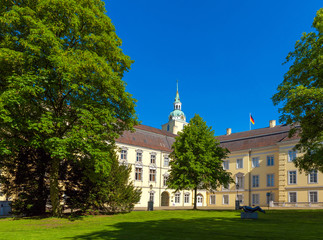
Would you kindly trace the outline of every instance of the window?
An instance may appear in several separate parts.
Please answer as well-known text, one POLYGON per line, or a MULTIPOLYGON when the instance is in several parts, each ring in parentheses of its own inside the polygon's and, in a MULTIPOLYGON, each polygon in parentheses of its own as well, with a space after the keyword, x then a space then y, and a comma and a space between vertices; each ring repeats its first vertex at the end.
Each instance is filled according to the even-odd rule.
POLYGON ((318 193, 316 191, 313 191, 309 192, 309 202, 312 203, 317 203, 318 201, 318 193))
POLYGON ((237 196, 237 200, 241 203, 239 204, 243 204, 243 195, 242 194, 238 194, 237 196))
POLYGON ((142 179, 142 168, 140 168, 136 167, 135 170, 135 180, 137 180, 141 181, 142 179))
POLYGON ((288 184, 296 184, 297 182, 297 178, 296 171, 288 171, 288 184))
POLYGON ((271 156, 267 156, 267 166, 274 166, 274 156, 273 155, 271 156))
POLYGON ((169 160, 168 156, 165 156, 164 159, 164 166, 167 167, 169 166, 169 160))
POLYGON ((243 168, 243 159, 237 159, 236 162, 237 160, 237 164, 236 168, 239 169, 243 168))
POLYGON ((253 168, 258 167, 259 167, 259 157, 254 157, 256 158, 252 158, 252 166, 253 168))
POLYGON ((155 154, 151 154, 150 163, 152 164, 156 164, 156 155, 155 154))
POLYGON ((260 203, 259 198, 259 194, 252 194, 252 205, 259 205, 259 201, 260 203))
POLYGON ((236 182, 239 186, 239 189, 244 189, 244 176, 236 176, 236 182))
POLYGON ((225 170, 229 170, 229 160, 224 160, 223 163, 223 169, 225 170))
POLYGON ((167 181, 169 176, 167 175, 165 176, 163 176, 163 186, 167 186, 167 181))
POLYGON ((149 201, 155 202, 154 201, 154 192, 150 192, 149 201))
POLYGON ((175 193, 175 203, 180 203, 180 193, 175 193))
POLYGON ((171 130, 170 129, 170 126, 168 124, 167 126, 167 131, 171 130))
POLYGON ((288 161, 290 162, 295 160, 296 158, 296 151, 291 151, 293 150, 289 151, 288 152, 288 161))
POLYGON ((151 181, 155 182, 156 180, 156 170, 154 169, 150 169, 149 180, 150 181, 151 181))
POLYGON ((297 193, 295 192, 289 192, 289 202, 292 203, 296 203, 297 201, 297 193))
POLYGON ((210 195, 210 205, 215 205, 216 203, 216 195, 212 194, 214 195, 210 195))
POLYGON ((189 193, 185 193, 184 198, 184 203, 189 203, 189 196, 190 194, 189 193))
POLYGON ((121 160, 127 160, 127 151, 125 150, 121 150, 121 157, 120 155, 121 160))
POLYGON ((137 152, 136 157, 136 161, 138 162, 142 162, 142 152, 137 152))
POLYGON ((259 187, 259 175, 253 175, 252 178, 252 187, 259 187))
POLYGON ((318 181, 317 170, 314 170, 310 172, 309 175, 309 183, 318 183, 318 181))
POLYGON ((267 174, 267 187, 273 187, 274 185, 274 174, 267 174))
POLYGON ((228 205, 229 203, 229 195, 223 195, 223 203, 224 205, 228 205))

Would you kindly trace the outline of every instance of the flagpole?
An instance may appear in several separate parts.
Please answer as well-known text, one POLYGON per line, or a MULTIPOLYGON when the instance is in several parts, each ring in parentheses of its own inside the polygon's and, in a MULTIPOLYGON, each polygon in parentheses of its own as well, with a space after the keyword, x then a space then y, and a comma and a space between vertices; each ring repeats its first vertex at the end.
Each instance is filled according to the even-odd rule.
POLYGON ((249 113, 249 119, 250 131, 251 129, 251 113, 249 113))

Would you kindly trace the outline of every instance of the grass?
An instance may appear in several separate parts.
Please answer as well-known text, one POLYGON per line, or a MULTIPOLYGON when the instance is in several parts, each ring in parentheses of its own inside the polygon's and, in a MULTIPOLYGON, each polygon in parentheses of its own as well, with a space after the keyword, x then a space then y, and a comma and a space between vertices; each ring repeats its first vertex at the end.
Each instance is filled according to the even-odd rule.
POLYGON ((72 221, 68 219, 46 218, 28 218, 16 220, 12 219, 0 219, 0 239, 13 239, 17 240, 30 239, 68 239, 72 240, 79 239, 141 239, 139 240, 151 239, 242 239, 318 239, 323 237, 323 210, 271 210, 264 214, 259 213, 259 219, 255 220, 250 220, 240 219, 240 213, 236 211, 213 211, 201 210, 197 211, 187 210, 176 210, 172 211, 134 212, 127 214, 123 214, 112 216, 88 216, 72 221))

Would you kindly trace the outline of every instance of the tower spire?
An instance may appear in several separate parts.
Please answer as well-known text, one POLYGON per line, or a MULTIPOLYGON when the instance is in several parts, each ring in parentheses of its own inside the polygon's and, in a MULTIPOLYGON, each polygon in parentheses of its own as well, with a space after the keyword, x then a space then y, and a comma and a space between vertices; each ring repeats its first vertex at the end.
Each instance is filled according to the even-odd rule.
POLYGON ((186 118, 184 112, 181 110, 182 104, 180 101, 178 85, 178 80, 176 80, 176 95, 175 100, 173 104, 174 105, 174 109, 169 115, 168 119, 168 123, 162 125, 162 129, 173 133, 176 134, 178 133, 176 132, 182 131, 184 127, 187 123, 186 122, 186 118))
POLYGON ((177 81, 177 93, 178 91, 178 79, 177 81))
POLYGON ((180 103, 180 99, 178 89, 178 79, 177 81, 177 88, 175 100, 175 103, 180 103))

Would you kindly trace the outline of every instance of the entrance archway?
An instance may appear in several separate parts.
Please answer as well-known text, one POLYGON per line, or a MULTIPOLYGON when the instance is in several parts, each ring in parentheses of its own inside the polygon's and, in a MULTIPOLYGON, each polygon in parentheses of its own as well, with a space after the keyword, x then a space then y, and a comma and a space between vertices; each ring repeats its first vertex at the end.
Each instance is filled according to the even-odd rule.
POLYGON ((161 194, 161 206, 169 206, 169 193, 165 191, 161 194))

